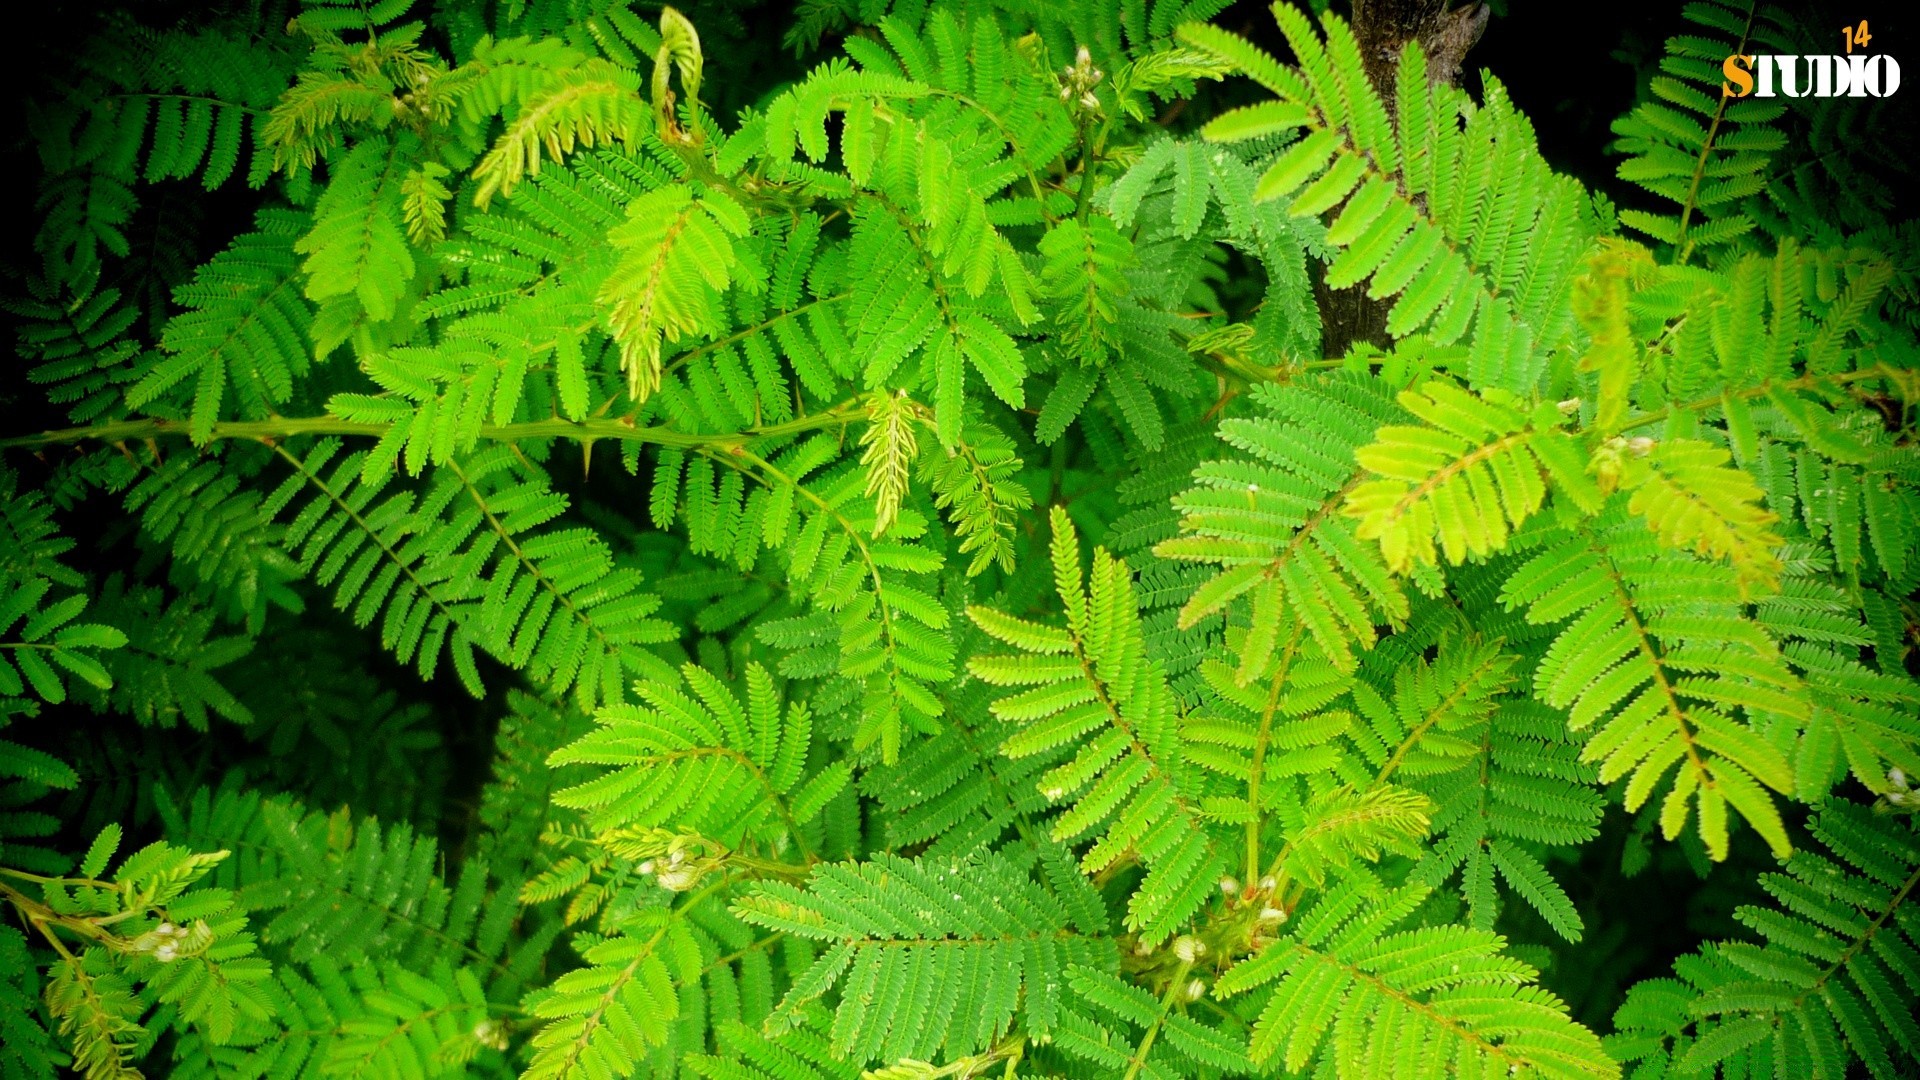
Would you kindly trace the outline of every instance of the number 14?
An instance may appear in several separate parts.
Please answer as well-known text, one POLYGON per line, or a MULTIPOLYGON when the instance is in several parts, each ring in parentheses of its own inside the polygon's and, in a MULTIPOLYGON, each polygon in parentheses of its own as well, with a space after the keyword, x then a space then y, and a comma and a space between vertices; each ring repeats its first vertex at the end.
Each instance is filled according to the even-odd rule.
POLYGON ((1856 45, 1864 51, 1872 40, 1867 20, 1862 20, 1857 27, 1848 26, 1841 29, 1846 43, 1846 52, 1850 55, 1856 45))

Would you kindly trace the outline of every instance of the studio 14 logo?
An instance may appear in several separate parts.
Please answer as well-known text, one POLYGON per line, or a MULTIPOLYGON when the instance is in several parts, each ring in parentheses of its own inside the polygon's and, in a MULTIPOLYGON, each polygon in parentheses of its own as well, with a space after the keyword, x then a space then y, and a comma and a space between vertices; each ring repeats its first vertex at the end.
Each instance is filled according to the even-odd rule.
POLYGON ((1868 52, 1873 39, 1867 20, 1842 28, 1845 55, 1729 55, 1723 63, 1723 95, 1736 98, 1754 97, 1890 97, 1900 87, 1900 66, 1892 55, 1868 52))

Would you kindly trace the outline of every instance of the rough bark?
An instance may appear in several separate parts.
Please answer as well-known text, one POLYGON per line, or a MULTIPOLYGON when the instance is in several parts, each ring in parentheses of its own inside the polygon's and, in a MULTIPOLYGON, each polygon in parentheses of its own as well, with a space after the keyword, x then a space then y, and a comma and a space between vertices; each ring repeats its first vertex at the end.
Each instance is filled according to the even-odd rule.
MULTIPOLYGON (((1463 7, 1449 8, 1449 0, 1354 0, 1352 25, 1368 77, 1392 111, 1398 59, 1407 42, 1418 39, 1426 55, 1430 82, 1457 85, 1466 53, 1477 42, 1491 14, 1485 4, 1470 2, 1463 7)), ((1386 349, 1391 343, 1385 328, 1392 301, 1368 298, 1365 283, 1333 291, 1316 278, 1314 288, 1323 328, 1323 354, 1333 358, 1344 354, 1353 343, 1365 341, 1386 349)))
POLYGON ((1430 82, 1452 85, 1457 83, 1466 52, 1477 42, 1488 21, 1489 11, 1483 4, 1473 3, 1449 10, 1448 0, 1354 0, 1352 25, 1370 81, 1390 100, 1399 56, 1406 43, 1418 38, 1427 57, 1430 82))

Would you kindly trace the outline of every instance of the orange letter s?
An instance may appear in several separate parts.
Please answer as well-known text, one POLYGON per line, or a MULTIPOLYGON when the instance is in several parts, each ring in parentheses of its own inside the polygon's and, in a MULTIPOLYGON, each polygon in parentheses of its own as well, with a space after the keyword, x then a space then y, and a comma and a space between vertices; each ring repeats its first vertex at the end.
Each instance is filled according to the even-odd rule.
POLYGON ((1723 73, 1728 81, 1723 84, 1723 95, 1731 97, 1744 97, 1752 93, 1754 86, 1753 76, 1748 68, 1754 58, 1750 55, 1734 54, 1727 57, 1723 63, 1723 73))

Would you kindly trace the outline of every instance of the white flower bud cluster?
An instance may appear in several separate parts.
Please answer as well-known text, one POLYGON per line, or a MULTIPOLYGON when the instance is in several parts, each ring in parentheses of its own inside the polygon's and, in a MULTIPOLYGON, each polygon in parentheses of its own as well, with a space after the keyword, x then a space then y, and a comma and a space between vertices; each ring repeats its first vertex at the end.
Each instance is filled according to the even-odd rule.
POLYGON ((134 951, 150 953, 158 962, 169 963, 196 950, 194 940, 195 930, 163 921, 152 930, 134 939, 131 947, 134 951))
POLYGON ((495 1019, 486 1019, 476 1024, 471 1032, 471 1037, 482 1045, 495 1050, 505 1050, 508 1046, 508 1036, 505 1024, 495 1019))
POLYGON ((1617 435, 1606 440, 1594 454, 1591 467, 1602 493, 1612 492, 1626 475, 1628 458, 1645 458, 1659 445, 1656 439, 1644 436, 1629 438, 1617 435))
POLYGON ((662 858, 645 860, 639 864, 638 869, 642 874, 652 874, 659 886, 673 892, 683 892, 691 890, 704 875, 707 867, 688 859, 684 849, 673 849, 662 858))
POLYGON ((676 849, 667 856, 667 866, 656 873, 656 880, 661 887, 674 892, 682 892, 690 890, 698 881, 703 872, 696 866, 686 865, 685 852, 676 849))
POLYGON ((1893 767, 1887 771, 1887 787, 1882 793, 1882 799, 1889 808, 1909 811, 1920 810, 1920 791, 1915 791, 1912 787, 1910 778, 1899 767, 1893 767))
POLYGON ((600 845, 616 857, 640 860, 633 865, 639 874, 652 876, 659 887, 672 892, 685 892, 695 888, 707 874, 723 865, 729 853, 723 846, 697 834, 658 828, 630 828, 611 831, 597 838, 600 845))
POLYGON ((1104 78, 1104 72, 1093 65, 1089 49, 1083 45, 1078 48, 1075 63, 1062 69, 1061 101, 1076 105, 1087 112, 1098 113, 1102 105, 1093 90, 1104 78))
POLYGON ((1266 875, 1247 891, 1247 900, 1259 899, 1259 906, 1253 917, 1254 924, 1251 933, 1251 940, 1255 946, 1270 940, 1277 928, 1289 920, 1289 912, 1277 895, 1278 882, 1274 876, 1266 875))

